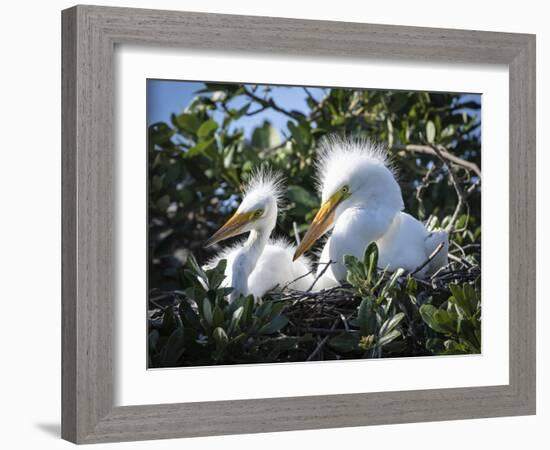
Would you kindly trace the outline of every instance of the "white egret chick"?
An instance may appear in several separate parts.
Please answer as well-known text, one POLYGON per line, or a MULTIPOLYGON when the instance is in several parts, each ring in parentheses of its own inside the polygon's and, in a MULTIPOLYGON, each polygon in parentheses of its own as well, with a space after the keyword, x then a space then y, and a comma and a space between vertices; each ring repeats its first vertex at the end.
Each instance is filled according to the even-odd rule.
POLYGON ((281 175, 268 169, 262 168, 253 173, 244 190, 243 200, 235 213, 206 243, 207 247, 228 238, 249 232, 247 239, 222 250, 207 266, 211 267, 216 265, 220 259, 227 259, 227 265, 223 287, 234 287, 229 297, 230 303, 241 295, 247 296, 251 294, 256 298, 261 297, 268 291, 274 288, 287 286, 292 289, 307 290, 315 280, 311 272, 311 263, 305 256, 293 261, 294 247, 283 239, 271 240, 270 236, 276 224, 279 207, 283 197, 283 179, 281 175))
MULTIPOLYGON (((448 233, 442 230, 430 232, 423 223, 403 211, 404 207, 401 190, 389 161, 387 154, 382 148, 366 140, 344 140, 333 137, 324 141, 321 147, 317 167, 318 185, 322 200, 322 205, 295 253, 295 258, 299 257, 311 247, 317 239, 332 229, 321 255, 320 262, 334 261, 316 285, 316 289, 325 288, 346 280, 347 272, 343 261, 344 255, 351 255, 362 259, 366 246, 375 241, 379 250, 378 267, 392 271, 402 268, 411 272, 423 265, 437 248, 441 247, 434 257, 415 275, 424 278, 448 263, 448 233)), ((318 273, 324 267, 319 264, 318 273)))

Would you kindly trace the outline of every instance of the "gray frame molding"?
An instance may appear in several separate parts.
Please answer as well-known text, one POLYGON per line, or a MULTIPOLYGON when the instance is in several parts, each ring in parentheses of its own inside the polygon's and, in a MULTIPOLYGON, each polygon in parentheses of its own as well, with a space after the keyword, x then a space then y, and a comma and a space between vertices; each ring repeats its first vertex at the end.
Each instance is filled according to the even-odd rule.
POLYGON ((76 6, 62 12, 62 176, 63 235, 62 256, 62 438, 78 443, 86 443, 357 426, 380 424, 535 414, 535 39, 534 35, 226 15, 88 6, 76 6), (437 62, 458 62, 508 65, 510 81, 510 384, 500 386, 250 400, 114 407, 112 358, 114 282, 113 243, 114 189, 113 98, 113 54, 115 45, 125 43, 188 48, 201 50, 220 49, 231 51, 360 58, 371 57, 437 62))

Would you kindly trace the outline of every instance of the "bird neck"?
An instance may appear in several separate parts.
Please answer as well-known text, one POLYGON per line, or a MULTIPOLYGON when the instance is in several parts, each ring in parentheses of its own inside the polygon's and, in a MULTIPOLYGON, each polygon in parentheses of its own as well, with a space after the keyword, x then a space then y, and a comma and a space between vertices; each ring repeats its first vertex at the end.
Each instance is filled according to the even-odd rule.
POLYGON ((248 237, 239 253, 233 262, 232 273, 232 281, 231 285, 234 289, 230 296, 230 301, 236 298, 240 295, 249 295, 248 280, 268 242, 271 233, 271 229, 260 229, 256 230, 251 230, 248 237))
POLYGON ((260 230, 251 230, 248 237, 243 246, 243 253, 246 253, 253 269, 268 242, 271 230, 258 229, 260 230))
POLYGON ((329 241, 327 241, 327 251, 330 260, 334 261, 332 268, 333 274, 337 280, 345 280, 347 273, 343 260, 345 255, 352 255, 358 258, 362 258, 365 250, 368 245, 382 237, 390 228, 395 217, 398 212, 391 208, 349 208, 343 212, 337 220, 329 241))

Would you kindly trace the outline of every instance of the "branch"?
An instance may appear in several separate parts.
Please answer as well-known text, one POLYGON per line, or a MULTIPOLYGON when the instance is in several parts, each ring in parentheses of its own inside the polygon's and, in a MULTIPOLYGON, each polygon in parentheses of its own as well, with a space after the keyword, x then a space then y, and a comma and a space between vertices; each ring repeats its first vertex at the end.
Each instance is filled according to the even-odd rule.
POLYGON ((260 97, 249 91, 245 87, 244 94, 257 103, 261 105, 264 109, 271 108, 295 120, 299 121, 300 118, 291 112, 287 111, 279 106, 271 99, 264 99, 260 97))
POLYGON ((290 137, 285 137, 285 139, 278 144, 275 145, 266 149, 262 150, 262 154, 264 155, 268 155, 268 154, 286 146, 286 144, 290 141, 290 137))
POLYGON ((476 163, 464 160, 450 153, 441 146, 420 145, 412 144, 408 145, 396 145, 392 147, 393 150, 400 151, 405 151, 429 155, 438 156, 446 162, 450 162, 465 169, 473 171, 481 181, 481 171, 476 163), (439 150, 439 156, 436 151, 435 148, 439 150))
POLYGON ((461 212, 462 208, 465 203, 465 196, 460 186, 459 181, 451 164, 448 164, 443 155, 440 149, 436 145, 431 147, 437 156, 447 167, 449 172, 450 178, 454 188, 457 195, 458 200, 457 205, 453 214, 446 228, 447 233, 452 233, 454 230, 454 226, 461 212))
MULTIPOLYGON (((311 361, 323 348, 328 340, 331 334, 327 334, 321 341, 311 354, 310 354, 306 360, 307 361, 311 361)), ((337 318, 332 325, 329 331, 332 332, 335 330, 337 323, 341 319, 337 318)), ((325 332, 328 330, 324 330, 325 332)), ((341 331, 337 332, 340 333, 341 331)))
POLYGON ((295 235, 296 245, 299 246, 301 241, 297 225, 296 221, 293 221, 293 230, 295 235))
POLYGON ((326 263, 318 263, 321 264, 325 264, 325 267, 319 273, 314 280, 312 284, 307 290, 306 292, 310 292, 314 287, 317 282, 325 273, 328 269, 330 265, 334 263, 335 262, 331 260, 326 263))
POLYGON ((443 243, 440 243, 436 248, 429 256, 426 261, 419 266, 412 272, 409 274, 412 276, 420 271, 429 264, 432 259, 440 252, 444 245, 443 243))

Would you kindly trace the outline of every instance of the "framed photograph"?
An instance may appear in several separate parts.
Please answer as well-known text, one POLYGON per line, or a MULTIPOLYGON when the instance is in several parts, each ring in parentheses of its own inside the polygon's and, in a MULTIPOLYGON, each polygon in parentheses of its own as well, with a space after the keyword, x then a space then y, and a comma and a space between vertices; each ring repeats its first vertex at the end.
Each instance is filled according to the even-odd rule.
POLYGON ((84 443, 217 435, 530 414, 535 413, 535 39, 533 35, 86 6, 63 10, 63 343, 62 436, 69 441, 84 443))

